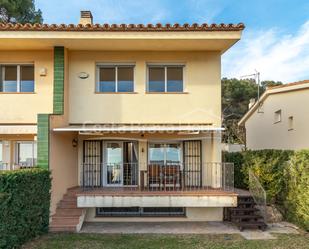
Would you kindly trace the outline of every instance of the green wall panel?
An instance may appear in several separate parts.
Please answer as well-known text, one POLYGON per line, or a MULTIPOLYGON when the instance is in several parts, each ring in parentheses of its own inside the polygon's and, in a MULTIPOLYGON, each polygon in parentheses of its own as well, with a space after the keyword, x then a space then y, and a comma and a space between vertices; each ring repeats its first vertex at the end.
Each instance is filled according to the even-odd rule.
POLYGON ((50 122, 49 118, 49 114, 38 114, 37 127, 38 127, 37 136, 37 165, 38 167, 48 169, 49 167, 49 122, 50 122))
POLYGON ((64 106, 64 47, 55 47, 54 50, 54 86, 53 107, 53 114, 63 114, 64 106))
MULTIPOLYGON (((54 47, 54 82, 53 87, 54 85, 53 98, 53 114, 62 115, 64 111, 64 47, 54 47)), ((49 139, 50 125, 50 114, 38 114, 37 125, 38 129, 37 134, 37 167, 49 169, 49 147, 50 143, 49 139)))

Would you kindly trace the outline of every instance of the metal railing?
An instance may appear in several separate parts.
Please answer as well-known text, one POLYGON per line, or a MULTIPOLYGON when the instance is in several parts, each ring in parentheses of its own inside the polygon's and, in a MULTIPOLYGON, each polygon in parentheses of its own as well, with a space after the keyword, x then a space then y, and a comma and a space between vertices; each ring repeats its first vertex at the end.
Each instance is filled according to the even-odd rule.
POLYGON ((154 191, 184 191, 207 190, 215 190, 234 191, 234 163, 219 163, 215 162, 201 163, 166 163, 166 164, 154 162, 155 163, 120 163, 116 164, 94 163, 86 163, 82 164, 82 168, 81 183, 84 189, 99 187, 113 187, 119 186, 126 187, 130 187, 135 190, 154 191))
POLYGON ((8 163, 0 163, 0 171, 18 170, 21 169, 29 169, 34 168, 37 166, 23 165, 19 165, 13 164, 15 165, 11 165, 8 163))
POLYGON ((259 181, 258 177, 251 171, 253 170, 249 170, 249 191, 257 205, 257 207, 260 211, 262 216, 263 216, 265 222, 267 222, 266 202, 266 192, 259 181))
POLYGON ((0 170, 10 170, 10 167, 8 163, 6 163, 0 162, 0 170))

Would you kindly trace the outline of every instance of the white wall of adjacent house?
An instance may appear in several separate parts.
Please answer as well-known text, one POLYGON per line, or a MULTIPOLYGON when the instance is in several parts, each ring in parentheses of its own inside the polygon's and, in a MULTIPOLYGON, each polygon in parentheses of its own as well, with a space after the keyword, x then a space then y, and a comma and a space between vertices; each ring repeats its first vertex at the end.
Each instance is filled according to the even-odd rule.
POLYGON ((248 149, 256 150, 263 149, 284 149, 297 150, 307 148, 309 148, 309 128, 308 130, 309 122, 309 88, 300 90, 278 93, 269 95, 262 104, 261 108, 257 109, 245 123, 246 131, 246 144, 248 149))

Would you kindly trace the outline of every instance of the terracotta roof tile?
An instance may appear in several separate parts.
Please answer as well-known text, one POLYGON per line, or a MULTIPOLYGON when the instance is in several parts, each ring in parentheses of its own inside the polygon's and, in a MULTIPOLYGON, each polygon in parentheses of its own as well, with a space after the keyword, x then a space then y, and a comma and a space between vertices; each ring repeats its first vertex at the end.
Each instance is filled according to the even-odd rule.
POLYGON ((309 80, 304 80, 302 81, 294 82, 281 85, 270 87, 269 88, 270 90, 273 89, 288 87, 297 85, 308 84, 309 82, 309 80))
POLYGON ((242 30, 246 27, 243 23, 235 24, 200 24, 194 23, 190 25, 186 23, 182 25, 177 23, 173 24, 166 24, 164 25, 160 23, 156 24, 146 24, 148 25, 140 24, 89 24, 85 25, 79 24, 49 24, 24 24, 16 23, 18 24, 8 23, 0 23, 0 31, 85 31, 118 32, 137 32, 135 31, 145 32, 154 31, 152 32, 183 31, 238 31, 242 30))

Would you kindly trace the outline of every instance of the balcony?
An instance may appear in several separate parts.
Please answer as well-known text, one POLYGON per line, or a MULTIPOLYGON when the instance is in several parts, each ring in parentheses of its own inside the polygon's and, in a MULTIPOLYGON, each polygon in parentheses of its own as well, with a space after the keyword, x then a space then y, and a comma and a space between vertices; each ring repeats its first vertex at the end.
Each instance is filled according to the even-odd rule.
POLYGON ((88 163, 83 165, 82 184, 77 195, 79 207, 132 207, 134 206, 145 207, 218 207, 235 206, 237 195, 234 191, 234 165, 231 163, 212 163, 159 164, 161 163, 142 164, 140 163, 120 164, 88 163))

